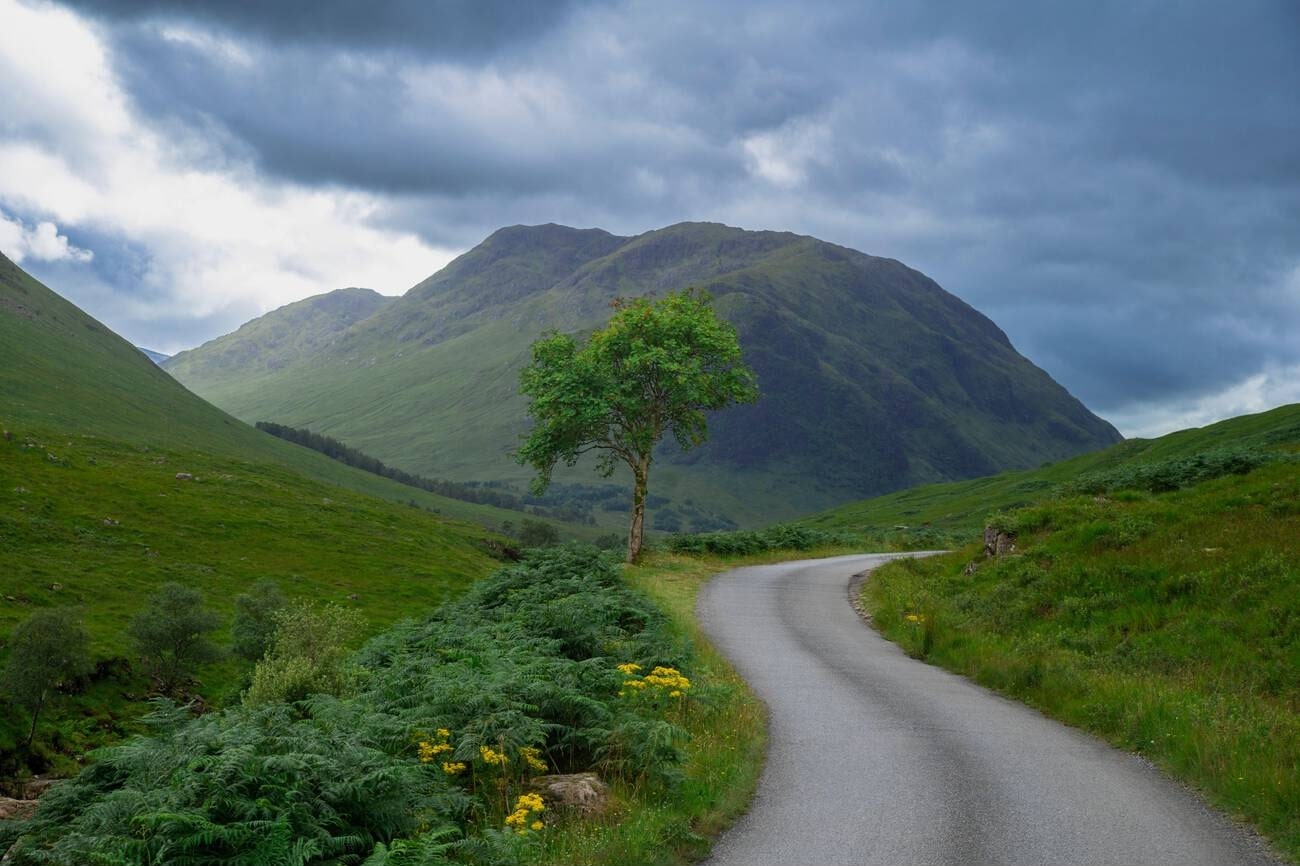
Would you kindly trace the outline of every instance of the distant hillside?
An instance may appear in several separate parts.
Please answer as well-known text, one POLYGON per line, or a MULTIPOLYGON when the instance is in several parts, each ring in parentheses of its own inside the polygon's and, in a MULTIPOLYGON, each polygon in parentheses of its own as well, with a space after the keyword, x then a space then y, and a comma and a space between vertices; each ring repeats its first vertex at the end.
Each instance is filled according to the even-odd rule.
MULTIPOLYGON (((30 276, 0 254, 0 358, 0 426, 21 432, 87 435, 137 446, 192 449, 218 456, 286 467, 319 481, 402 502, 412 501, 448 516, 495 526, 519 519, 515 512, 462 502, 412 488, 349 467, 256 430, 195 396, 129 343, 30 276)), ((362 299, 375 293, 355 290, 362 299)))
POLYGON ((1196 464, 1236 454, 1279 451, 1293 452, 1300 448, 1300 404, 1291 404, 1262 413, 1231 418, 1205 427, 1183 430, 1154 439, 1133 439, 1097 452, 1026 471, 1013 471, 966 481, 928 485, 844 505, 797 521, 802 525, 824 529, 879 533, 902 527, 915 531, 928 527, 970 536, 980 531, 993 514, 1042 502, 1074 488, 1087 487, 1090 480, 1108 476, 1135 477, 1161 471, 1176 477, 1179 472, 1196 473, 1196 464))
MULTIPOLYGON (((229 341, 291 331, 290 305, 167 363, 166 369, 199 393, 247 421, 268 418, 328 434, 405 471, 450 479, 523 482, 528 476, 509 456, 527 424, 516 380, 532 339, 549 328, 579 333, 605 321, 613 297, 660 293, 694 284, 714 294, 720 312, 737 326, 746 357, 757 371, 764 398, 757 404, 715 414, 710 444, 684 457, 665 446, 652 487, 666 499, 654 519, 690 528, 719 515, 745 524, 767 522, 915 484, 985 475, 1007 468, 1034 466, 1115 443, 1119 434, 1016 351, 998 326, 918 272, 897 262, 790 233, 744 231, 715 224, 685 223, 631 238, 553 225, 502 229, 428 279, 340 333, 302 345, 264 338, 234 353, 229 341)), ((590 473, 565 475, 566 481, 590 481, 590 473)), ((331 296, 301 302, 312 310, 331 296)))
POLYGON ((237 375, 278 370, 300 358, 326 348, 351 326, 371 316, 392 300, 370 289, 347 287, 281 307, 242 326, 234 332, 213 340, 194 350, 181 352, 167 360, 166 367, 181 381, 233 374, 237 375))
POLYGON ((172 356, 141 347, 136 348, 152 361, 157 364, 161 364, 172 356))

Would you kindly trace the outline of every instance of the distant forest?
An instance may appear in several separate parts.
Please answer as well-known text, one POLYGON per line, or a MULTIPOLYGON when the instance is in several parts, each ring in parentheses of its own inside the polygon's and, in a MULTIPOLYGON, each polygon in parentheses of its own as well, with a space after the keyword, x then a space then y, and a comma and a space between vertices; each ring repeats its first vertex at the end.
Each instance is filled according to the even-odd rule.
POLYGON ((388 466, 379 460, 326 435, 267 421, 258 421, 256 428, 277 437, 314 450, 340 462, 402 484, 458 500, 497 507, 574 523, 595 524, 591 509, 564 504, 554 505, 545 504, 536 497, 521 497, 496 488, 498 483, 488 485, 478 482, 460 482, 422 477, 388 466))

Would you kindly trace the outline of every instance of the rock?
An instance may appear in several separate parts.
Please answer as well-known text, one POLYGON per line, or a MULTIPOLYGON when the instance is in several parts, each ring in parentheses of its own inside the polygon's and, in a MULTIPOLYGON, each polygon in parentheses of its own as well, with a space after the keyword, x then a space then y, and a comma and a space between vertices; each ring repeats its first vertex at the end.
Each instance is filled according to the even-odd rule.
POLYGON ((348 600, 354 601, 358 600, 359 596, 357 593, 352 593, 347 596, 348 600))
POLYGON ((194 480, 194 476, 190 473, 186 472, 178 472, 174 477, 178 480, 194 480))
POLYGON ((985 557, 1001 556, 1015 552, 1015 544, 1016 536, 1012 533, 1001 530, 994 526, 987 526, 983 536, 984 541, 985 557))
POLYGON ((585 773, 547 775, 533 778, 528 786, 535 792, 541 794, 548 809, 571 811, 583 817, 589 817, 601 814, 609 804, 608 787, 593 773, 585 773))
POLYGON ((119 521, 110 517, 103 518, 103 524, 107 526, 115 526, 119 525, 119 521))
POLYGON ((0 820, 22 820, 30 817, 34 812, 38 804, 35 800, 22 800, 5 797, 0 797, 0 820))
POLYGON ((56 582, 49 585, 49 589, 56 592, 62 590, 64 586, 60 583, 56 582))
POLYGON ((977 569, 977 561, 972 561, 967 564, 963 570, 963 574, 967 576, 971 576, 975 574, 977 569))
POLYGON ((35 800, 44 795, 49 789, 63 781, 62 779, 43 776, 36 776, 27 782, 24 786, 22 792, 24 797, 28 800, 35 800))

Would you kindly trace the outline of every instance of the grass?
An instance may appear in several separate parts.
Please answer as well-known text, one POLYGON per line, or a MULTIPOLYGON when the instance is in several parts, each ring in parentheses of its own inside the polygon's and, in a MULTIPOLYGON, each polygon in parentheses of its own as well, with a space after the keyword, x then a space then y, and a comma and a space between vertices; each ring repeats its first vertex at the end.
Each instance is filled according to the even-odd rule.
MULTIPOLYGON (((1146 757, 1203 792, 1213 805, 1256 826, 1287 856, 1300 863, 1300 464, 1283 461, 1167 493, 1120 489, 1101 494, 1060 496, 997 516, 997 525, 1018 535, 1016 553, 987 561, 976 543, 932 560, 901 560, 879 569, 864 588, 864 601, 881 631, 914 655, 964 675, 1146 757)), ((1259 416, 1219 426, 1219 430, 1259 427, 1259 416)), ((1296 406, 1271 416, 1295 419, 1296 406)))
MULTIPOLYGON (((228 623, 234 597, 258 579, 275 578, 287 596, 335 601, 359 611, 370 631, 453 596, 498 565, 483 543, 491 534, 477 525, 444 520, 425 511, 312 480, 284 466, 184 448, 129 444, 87 435, 18 432, 0 443, 0 635, 35 610, 47 606, 80 607, 101 672, 82 694, 58 699, 40 730, 37 766, 53 760, 64 769, 85 750, 130 730, 141 711, 146 682, 130 670, 131 649, 123 631, 131 616, 160 584, 173 580, 202 590, 209 606, 228 623), (177 472, 192 474, 195 480, 177 480, 177 472)), ((241 681, 246 667, 228 659, 199 671, 199 694, 216 703, 241 681)), ((12 765, 16 733, 23 727, 18 711, 6 703, 0 713, 0 750, 12 765)))

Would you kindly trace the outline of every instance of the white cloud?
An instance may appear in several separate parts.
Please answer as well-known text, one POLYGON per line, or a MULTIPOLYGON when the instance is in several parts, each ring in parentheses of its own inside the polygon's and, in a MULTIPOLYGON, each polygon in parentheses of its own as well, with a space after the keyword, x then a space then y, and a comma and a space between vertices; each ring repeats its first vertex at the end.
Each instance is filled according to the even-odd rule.
POLYGON ((1167 400, 1129 405, 1105 415, 1127 437, 1151 438, 1178 430, 1203 426, 1223 419, 1265 411, 1283 405, 1300 402, 1300 365, 1287 367, 1273 367, 1217 392, 1181 400, 1167 400))
POLYGON ((43 221, 30 228, 19 220, 6 217, 4 213, 0 211, 0 251, 19 264, 28 258, 39 261, 60 261, 89 262, 93 257, 93 252, 73 246, 67 237, 59 234, 54 222, 43 221))
MULTIPOLYGON (((184 160, 196 143, 168 138, 177 131, 153 129, 136 113, 113 76, 108 48, 92 25, 57 7, 0 1, 0 80, 5 80, 5 116, 0 126, 0 206, 38 221, 32 230, 11 221, 0 224, 0 247, 30 259, 90 262, 91 253, 70 245, 54 226, 125 238, 149 254, 135 295, 101 299, 90 311, 108 322, 193 319, 226 310, 264 311, 309 295, 355 284, 397 294, 447 263, 453 252, 429 246, 413 233, 372 224, 385 203, 379 196, 343 189, 321 189, 265 179, 247 164, 195 169, 184 160)), ((166 346, 166 337, 126 334, 166 346)))

